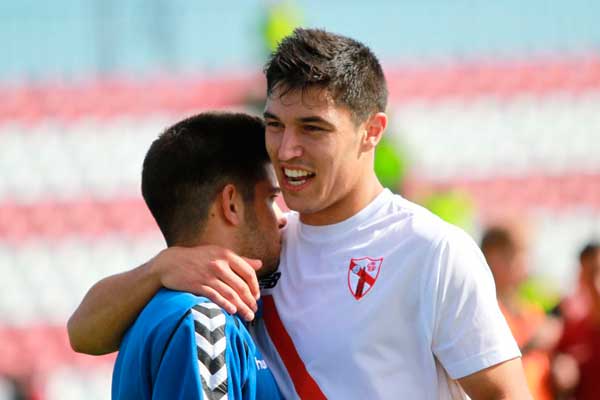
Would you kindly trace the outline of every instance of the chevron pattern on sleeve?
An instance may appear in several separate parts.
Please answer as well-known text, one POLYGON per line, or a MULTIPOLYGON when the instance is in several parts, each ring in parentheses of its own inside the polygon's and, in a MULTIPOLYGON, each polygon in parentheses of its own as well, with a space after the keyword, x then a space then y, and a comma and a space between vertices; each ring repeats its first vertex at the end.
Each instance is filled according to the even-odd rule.
POLYGON ((212 303, 202 303, 192 307, 191 312, 194 320, 196 345, 198 358, 198 363, 201 379, 204 400, 220 400, 227 399, 228 387, 228 375, 226 361, 225 313, 216 305, 212 303))

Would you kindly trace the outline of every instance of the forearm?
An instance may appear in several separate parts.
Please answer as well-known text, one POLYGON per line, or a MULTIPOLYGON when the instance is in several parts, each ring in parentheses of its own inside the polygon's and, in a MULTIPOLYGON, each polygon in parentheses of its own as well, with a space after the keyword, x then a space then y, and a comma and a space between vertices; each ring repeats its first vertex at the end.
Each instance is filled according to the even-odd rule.
POLYGON ((75 351, 95 355, 110 353, 118 349, 124 333, 133 323, 142 309, 162 286, 175 290, 184 291, 207 297, 230 313, 238 313, 248 320, 253 320, 259 291, 255 270, 262 266, 259 260, 243 259, 229 250, 216 246, 200 246, 192 248, 178 247, 170 247, 162 251, 149 262, 135 269, 105 278, 92 286, 77 309, 68 321, 68 330, 71 346, 75 351))
POLYGON ((458 380, 460 384, 471 399, 476 400, 533 400, 528 388, 520 358, 514 358, 467 376, 458 380))
POLYGON ((70 343, 73 349, 78 352, 95 355, 105 354, 117 351, 125 331, 132 325, 140 312, 152 297, 161 287, 160 278, 152 269, 149 262, 129 271, 107 277, 92 286, 78 307, 70 318, 67 325, 70 343))

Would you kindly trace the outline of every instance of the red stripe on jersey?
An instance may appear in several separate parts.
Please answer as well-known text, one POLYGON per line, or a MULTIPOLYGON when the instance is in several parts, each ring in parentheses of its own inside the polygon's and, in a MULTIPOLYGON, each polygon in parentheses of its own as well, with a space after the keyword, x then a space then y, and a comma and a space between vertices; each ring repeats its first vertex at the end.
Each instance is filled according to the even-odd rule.
POLYGON ((296 391, 301 399, 313 400, 326 399, 326 397, 321 391, 318 385, 310 375, 307 370, 302 360, 298 354, 292 341, 281 321, 274 302, 272 296, 268 295, 263 297, 263 317, 270 337, 283 361, 288 372, 293 382, 296 391))

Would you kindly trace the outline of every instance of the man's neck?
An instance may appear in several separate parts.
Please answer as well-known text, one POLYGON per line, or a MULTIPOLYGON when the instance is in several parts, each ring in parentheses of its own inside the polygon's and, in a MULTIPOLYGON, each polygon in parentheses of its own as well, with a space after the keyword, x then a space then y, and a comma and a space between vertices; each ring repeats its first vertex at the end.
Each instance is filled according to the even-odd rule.
POLYGON ((365 182, 357 185, 341 199, 324 209, 314 213, 306 214, 300 214, 300 219, 304 224, 311 225, 329 225, 341 222, 357 214, 367 206, 383 191, 383 187, 374 174, 373 177, 369 179, 365 182))

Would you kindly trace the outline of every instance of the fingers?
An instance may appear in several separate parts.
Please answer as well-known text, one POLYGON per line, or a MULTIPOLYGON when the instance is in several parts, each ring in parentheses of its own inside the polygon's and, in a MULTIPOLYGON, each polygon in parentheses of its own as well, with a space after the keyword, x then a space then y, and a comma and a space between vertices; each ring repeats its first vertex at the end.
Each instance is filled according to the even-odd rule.
POLYGON ((218 280, 212 283, 212 287, 206 286, 206 293, 201 294, 212 300, 216 304, 220 306, 230 313, 235 314, 231 310, 236 309, 238 314, 245 320, 250 321, 254 319, 254 311, 247 306, 241 299, 239 295, 228 285, 224 282, 218 280))
POLYGON ((214 289, 208 286, 202 286, 196 294, 207 298, 230 314, 236 314, 237 310, 236 306, 220 294, 214 289))
POLYGON ((253 268, 257 271, 258 270, 262 267, 262 262, 261 260, 244 257, 242 256, 241 258, 249 264, 253 268))
POLYGON ((226 253, 227 260, 232 270, 243 280, 253 299, 252 304, 260 297, 260 293, 258 281, 256 274, 256 269, 261 267, 260 266, 256 267, 258 263, 262 264, 260 260, 245 259, 230 251, 226 253), (246 261, 250 260, 250 262, 246 261))
MULTIPOLYGON (((249 308, 255 311, 257 307, 255 295, 251 291, 246 281, 239 276, 231 266, 231 263, 227 263, 223 261, 217 261, 218 265, 216 268, 218 278, 234 291, 237 297, 249 308)), ((255 275, 254 272, 251 273, 255 275)))
POLYGON ((244 259, 231 251, 217 246, 200 246, 196 248, 180 249, 176 252, 162 254, 163 263, 172 267, 159 269, 160 282, 164 286, 172 289, 187 291, 207 297, 231 314, 237 313, 246 320, 252 320, 257 309, 256 301, 260 295, 256 271, 262 264, 260 260, 244 259))

